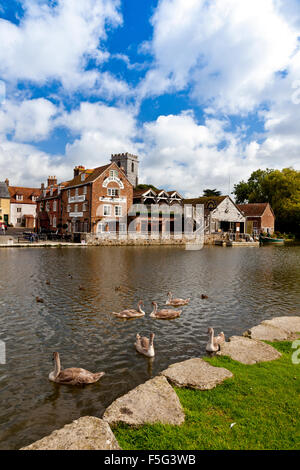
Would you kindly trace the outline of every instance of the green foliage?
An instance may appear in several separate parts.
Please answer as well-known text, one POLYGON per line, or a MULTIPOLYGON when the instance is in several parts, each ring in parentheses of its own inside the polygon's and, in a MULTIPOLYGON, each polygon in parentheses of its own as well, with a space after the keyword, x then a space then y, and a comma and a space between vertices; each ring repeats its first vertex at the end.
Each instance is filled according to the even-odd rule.
POLYGON ((237 204, 248 203, 254 203, 269 202, 275 214, 276 220, 276 229, 282 232, 291 232, 300 236, 300 171, 290 168, 286 168, 282 170, 258 170, 252 173, 247 182, 243 181, 234 186, 234 193, 237 204))
POLYGON ((150 184, 151 185, 144 184, 140 184, 135 187, 135 190, 142 190, 153 189, 154 191, 158 191, 158 189, 154 186, 150 184))
POLYGON ((203 192, 203 197, 208 197, 221 196, 221 191, 219 191, 216 189, 205 189, 203 192))
POLYGON ((206 360, 214 366, 227 368, 233 372, 234 376, 212 390, 202 391, 175 388, 186 414, 186 419, 184 425, 176 426, 158 424, 134 428, 122 424, 113 430, 123 450, 141 449, 146 450, 194 450, 239 449, 243 450, 280 449, 300 449, 299 425, 300 413, 300 366, 292 363, 291 358, 293 351, 289 342, 271 343, 282 353, 282 357, 275 361, 261 363, 249 366, 234 361, 227 357, 216 357, 206 360), (231 428, 232 422, 236 424, 231 428))

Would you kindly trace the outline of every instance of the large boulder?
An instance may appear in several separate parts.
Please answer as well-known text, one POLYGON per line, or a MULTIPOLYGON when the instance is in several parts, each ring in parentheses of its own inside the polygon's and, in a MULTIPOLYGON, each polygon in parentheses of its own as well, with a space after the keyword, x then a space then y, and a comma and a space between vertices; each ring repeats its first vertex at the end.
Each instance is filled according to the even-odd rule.
POLYGON ((136 426, 148 423, 161 423, 166 424, 179 425, 183 423, 185 418, 184 412, 181 405, 178 397, 173 389, 170 385, 165 377, 161 376, 157 376, 132 390, 130 392, 114 401, 106 410, 102 418, 112 426, 120 422, 136 426))
POLYGON ((66 425, 61 429, 53 432, 48 436, 28 446, 21 449, 22 450, 121 450, 115 437, 110 428, 108 423, 96 417, 83 417, 67 425, 66 425))
POLYGON ((290 339, 295 339, 293 338, 297 337, 296 333, 300 333, 300 316, 286 316, 284 317, 276 317, 270 320, 266 320, 262 322, 262 324, 267 325, 273 326, 279 328, 280 328, 290 334, 290 339))
POLYGON ((207 362, 199 358, 194 358, 178 363, 176 363, 170 366, 160 374, 164 376, 171 382, 178 387, 184 387, 202 390, 207 390, 215 388, 219 384, 221 384, 224 380, 233 376, 231 372, 224 368, 212 366, 207 362))
POLYGON ((268 324, 263 323, 250 329, 244 332, 243 336, 258 340, 271 341, 271 342, 276 341, 285 341, 289 339, 290 335, 289 333, 281 328, 268 324))
POLYGON ((216 354, 230 357, 234 360, 238 361, 244 364, 255 364, 255 363, 271 361, 277 359, 281 357, 281 355, 276 349, 269 345, 261 341, 256 340, 244 337, 234 336, 229 339, 229 342, 223 343, 221 346, 221 350, 216 354))

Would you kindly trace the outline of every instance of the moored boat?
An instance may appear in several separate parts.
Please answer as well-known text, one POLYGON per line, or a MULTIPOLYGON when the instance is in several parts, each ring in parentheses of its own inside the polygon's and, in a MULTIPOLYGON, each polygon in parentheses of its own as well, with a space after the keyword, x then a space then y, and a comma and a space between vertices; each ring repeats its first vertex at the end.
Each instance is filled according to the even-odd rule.
POLYGON ((260 243, 263 244, 271 244, 282 245, 286 242, 284 241, 286 240, 278 238, 266 237, 261 236, 260 239, 260 243))

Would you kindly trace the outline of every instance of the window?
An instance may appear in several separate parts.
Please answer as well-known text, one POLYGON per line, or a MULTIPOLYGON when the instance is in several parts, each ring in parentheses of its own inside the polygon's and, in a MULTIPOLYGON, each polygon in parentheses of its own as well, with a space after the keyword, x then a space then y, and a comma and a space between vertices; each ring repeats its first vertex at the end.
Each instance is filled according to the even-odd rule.
POLYGON ((49 211, 49 203, 47 200, 46 205, 46 211, 49 211))
POLYGON ((107 224, 99 223, 97 227, 97 232, 100 233, 104 233, 106 230, 106 225, 107 224))
POLYGON ((78 196, 78 186, 75 190, 75 196, 78 196))
POLYGON ((119 226, 119 232, 126 232, 126 224, 124 223, 120 223, 119 226))
POLYGON ((53 188, 51 185, 50 190, 50 196, 54 195, 53 194, 53 188))
POLYGON ((71 209, 70 205, 68 205, 67 208, 67 212, 69 213, 71 209))
POLYGON ((34 203, 37 199, 37 197, 36 196, 32 196, 32 201, 34 201, 34 203))
POLYGON ((117 178, 118 176, 118 171, 114 170, 110 170, 110 174, 109 172, 111 178, 117 178))
POLYGON ((75 204, 75 208, 74 211, 77 212, 78 212, 78 204, 75 204))
POLYGON ((69 189, 68 192, 68 198, 70 198, 71 193, 69 189))
POLYGON ((87 203, 83 203, 82 207, 82 211, 84 212, 87 211, 87 203))
POLYGON ((83 189, 83 194, 86 195, 87 193, 87 186, 84 186, 83 189))
POLYGON ((19 213, 23 210, 21 208, 17 208, 17 212, 19 213))
POLYGON ((54 201, 53 204, 53 211, 57 211, 57 201, 54 201))
POLYGON ((23 195, 17 195, 16 198, 16 200, 22 201, 23 199, 23 195))
POLYGON ((134 162, 132 162, 131 166, 131 170, 133 174, 134 172, 134 162))
POLYGON ((56 227, 56 218, 54 215, 53 220, 53 225, 52 223, 53 227, 57 228, 56 227))
POLYGON ((115 206, 115 216, 117 216, 121 217, 122 215, 122 206, 115 206))
POLYGON ((81 181, 84 181, 85 179, 85 173, 82 173, 81 176, 81 181))
POLYGON ((111 197, 118 196, 119 196, 119 189, 115 188, 108 188, 108 196, 113 196, 111 197))
POLYGON ((109 205, 104 205, 103 211, 103 215, 106 216, 110 216, 111 214, 111 206, 109 205))
POLYGON ((20 224, 21 224, 22 219, 21 218, 17 218, 17 223, 20 224))

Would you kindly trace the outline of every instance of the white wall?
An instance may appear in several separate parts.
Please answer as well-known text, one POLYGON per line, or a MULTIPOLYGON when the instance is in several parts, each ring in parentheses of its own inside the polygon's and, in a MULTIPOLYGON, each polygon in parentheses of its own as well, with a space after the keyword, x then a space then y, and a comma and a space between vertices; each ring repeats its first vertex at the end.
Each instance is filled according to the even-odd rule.
MULTIPOLYGON (((15 203, 11 203, 10 206, 10 223, 15 227, 20 227, 23 225, 17 223, 17 219, 20 218, 22 219, 24 215, 31 215, 35 218, 36 216, 36 204, 27 204, 15 203), (21 208, 21 212, 17 212, 17 208, 21 208)), ((35 220, 34 221, 34 227, 35 225, 35 220)))

